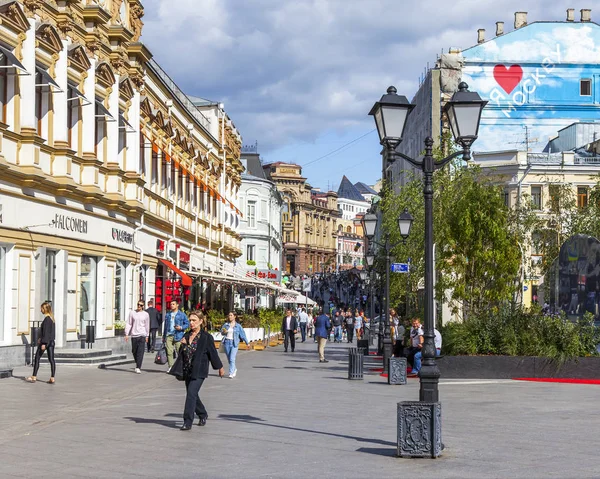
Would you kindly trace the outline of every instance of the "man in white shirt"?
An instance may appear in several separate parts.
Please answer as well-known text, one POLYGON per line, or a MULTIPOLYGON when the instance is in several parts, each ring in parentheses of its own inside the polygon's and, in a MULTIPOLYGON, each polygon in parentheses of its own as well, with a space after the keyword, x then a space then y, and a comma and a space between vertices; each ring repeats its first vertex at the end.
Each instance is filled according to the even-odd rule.
POLYGON ((440 332, 436 329, 434 329, 434 333, 435 337, 434 339, 436 351, 436 356, 438 356, 441 354, 442 342, 442 337, 440 332))
POLYGON ((299 319, 301 334, 302 339, 301 342, 305 342, 306 338, 307 327, 308 321, 308 315, 306 312, 305 308, 301 308, 299 314, 299 319))

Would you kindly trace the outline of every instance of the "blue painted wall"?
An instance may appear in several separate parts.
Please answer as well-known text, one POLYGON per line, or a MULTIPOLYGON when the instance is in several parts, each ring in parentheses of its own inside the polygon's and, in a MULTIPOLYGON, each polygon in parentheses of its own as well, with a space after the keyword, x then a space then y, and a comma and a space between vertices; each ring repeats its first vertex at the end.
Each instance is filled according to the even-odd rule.
POLYGON ((476 91, 489 102, 483 113, 479 138, 473 147, 477 151, 490 151, 525 148, 525 125, 529 130, 529 148, 533 151, 541 151, 552 137, 556 137, 558 130, 578 121, 600 121, 600 26, 594 23, 536 22, 463 51, 465 62, 462 79, 468 83, 471 91, 476 91), (591 91, 589 96, 581 96, 580 91, 580 82, 583 78, 591 80, 591 91))

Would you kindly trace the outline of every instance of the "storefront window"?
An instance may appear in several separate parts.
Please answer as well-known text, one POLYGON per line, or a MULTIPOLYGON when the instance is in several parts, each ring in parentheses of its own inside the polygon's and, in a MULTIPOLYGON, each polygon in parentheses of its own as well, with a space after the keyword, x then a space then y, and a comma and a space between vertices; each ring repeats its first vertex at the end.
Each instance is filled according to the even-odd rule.
POLYGON ((46 298, 42 298, 54 304, 55 293, 56 273, 56 251, 46 251, 45 278, 45 284, 46 298))
POLYGON ((125 311, 123 310, 125 303, 125 295, 126 273, 126 267, 124 263, 118 260, 116 264, 115 275, 115 289, 114 287, 115 297, 114 305, 115 311, 115 321, 117 321, 125 318, 125 311))
POLYGON ((4 341, 4 323, 5 319, 4 308, 5 284, 5 278, 6 272, 5 263, 6 247, 0 247, 0 341, 4 341))
POLYGON ((96 319, 96 303, 97 281, 97 258, 88 256, 82 256, 81 261, 80 288, 80 333, 84 333, 88 322, 96 319))
POLYGON ((147 266, 142 266, 139 271, 139 279, 138 277, 139 285, 138 289, 139 291, 139 299, 144 301, 145 302, 151 299, 146 297, 146 284, 147 266))

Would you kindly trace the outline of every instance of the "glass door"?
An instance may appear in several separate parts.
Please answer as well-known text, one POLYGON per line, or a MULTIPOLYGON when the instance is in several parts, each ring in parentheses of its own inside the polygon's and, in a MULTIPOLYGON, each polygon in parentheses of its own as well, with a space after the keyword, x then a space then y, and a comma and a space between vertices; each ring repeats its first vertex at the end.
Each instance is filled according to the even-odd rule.
POLYGON ((87 326, 90 321, 96 320, 96 303, 97 281, 97 258, 88 256, 82 256, 81 261, 80 288, 80 335, 84 335, 87 326))

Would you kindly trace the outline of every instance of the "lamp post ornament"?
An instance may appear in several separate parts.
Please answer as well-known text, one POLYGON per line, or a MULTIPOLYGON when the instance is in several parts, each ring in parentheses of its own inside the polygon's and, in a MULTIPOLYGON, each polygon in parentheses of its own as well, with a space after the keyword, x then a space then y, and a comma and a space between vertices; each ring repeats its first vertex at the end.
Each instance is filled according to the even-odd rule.
MULTIPOLYGON (((420 379, 419 403, 400 403, 398 409, 398 456, 425 456, 438 457, 441 453, 441 408, 438 389, 440 372, 435 360, 434 325, 433 309, 434 305, 433 216, 433 173, 461 155, 463 160, 468 161, 471 157, 471 146, 477 138, 482 111, 487 103, 477 93, 468 91, 468 84, 461 82, 458 90, 444 107, 455 141, 463 148, 436 162, 433 153, 434 140, 430 137, 425 138, 425 154, 420 161, 395 150, 401 144, 407 118, 415 105, 410 104, 406 97, 398 95, 394 87, 389 87, 386 94, 374 105, 369 114, 374 117, 384 155, 388 162, 393 162, 399 156, 423 172, 423 189, 425 212, 425 236, 424 253, 425 265, 424 344, 422 350, 422 366, 419 373, 420 379), (421 438, 417 439, 411 433, 411 422, 416 417, 429 426, 423 429, 421 438)), ((399 224, 402 233, 403 224, 399 224)))

